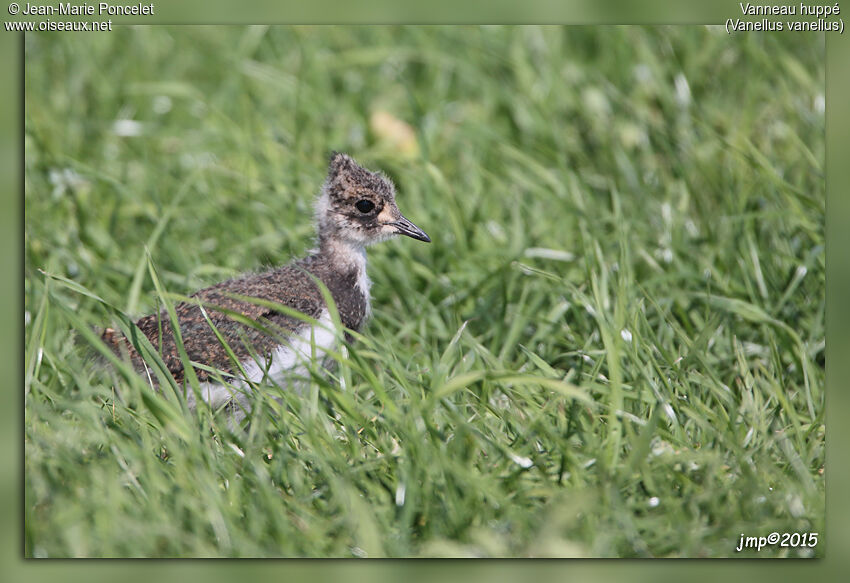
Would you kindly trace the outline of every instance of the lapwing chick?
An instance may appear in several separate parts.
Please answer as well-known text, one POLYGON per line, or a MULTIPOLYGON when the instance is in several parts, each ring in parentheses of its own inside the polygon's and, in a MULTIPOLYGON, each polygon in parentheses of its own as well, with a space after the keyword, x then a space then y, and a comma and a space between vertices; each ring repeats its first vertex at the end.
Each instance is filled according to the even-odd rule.
MULTIPOLYGON (((224 405, 240 420, 251 407, 249 384, 269 381, 285 387, 299 369, 304 372, 306 363, 333 348, 335 340, 329 310, 316 279, 322 282, 332 296, 343 326, 354 331, 360 331, 370 312, 370 282, 366 270, 366 246, 402 234, 420 241, 431 242, 426 233, 401 214, 396 204, 394 185, 385 175, 364 169, 346 154, 334 153, 330 160, 328 174, 315 205, 317 247, 306 257, 278 268, 229 280, 201 290, 190 296, 192 300, 175 305, 181 336, 189 360, 224 372, 232 382, 221 384, 218 377, 199 367, 193 367, 201 386, 201 397, 215 409, 224 405), (263 305, 241 299, 237 296, 256 298, 286 306, 316 321, 312 323, 263 305), (234 313, 255 322, 255 327, 239 321, 234 313), (238 365, 228 353, 225 343, 235 355, 238 365), (218 338, 210 323, 214 325, 224 342, 218 338)), ((168 315, 164 310, 137 320, 137 327, 159 351, 166 366, 178 384, 185 382, 185 373, 168 315)), ((147 378, 156 378, 130 342, 114 329, 106 329, 102 337, 115 352, 128 354, 135 368, 147 378)), ((190 387, 186 392, 190 408, 197 402, 190 387)))

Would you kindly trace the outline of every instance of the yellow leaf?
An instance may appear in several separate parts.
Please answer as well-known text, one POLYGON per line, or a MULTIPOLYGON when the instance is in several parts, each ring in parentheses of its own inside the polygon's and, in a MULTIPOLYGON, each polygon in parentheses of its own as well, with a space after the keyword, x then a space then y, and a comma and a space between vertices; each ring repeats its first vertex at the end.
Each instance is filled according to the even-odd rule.
POLYGON ((405 158, 413 158, 419 154, 419 149, 415 131, 408 123, 383 110, 376 110, 371 114, 369 122, 372 133, 386 146, 396 151, 405 158))

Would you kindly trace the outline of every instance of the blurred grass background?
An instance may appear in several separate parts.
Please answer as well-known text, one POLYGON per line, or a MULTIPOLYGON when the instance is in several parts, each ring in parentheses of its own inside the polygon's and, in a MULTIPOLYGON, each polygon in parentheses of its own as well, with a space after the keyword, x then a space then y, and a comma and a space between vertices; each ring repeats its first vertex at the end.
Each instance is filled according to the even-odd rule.
MULTIPOLYGON (((126 27, 108 35, 27 35, 26 40, 26 355, 26 554, 37 556, 733 556, 740 534, 823 531, 824 221, 824 37, 812 35, 728 35, 708 27, 126 27), (248 434, 233 434, 209 416, 162 416, 161 410, 180 411, 173 401, 150 402, 131 381, 117 399, 110 378, 91 361, 82 329, 110 322, 104 304, 38 272, 59 275, 134 317, 155 309, 157 298, 146 272, 146 247, 167 289, 183 294, 245 270, 284 262, 312 244, 311 205, 331 149, 341 149, 395 178, 401 209, 435 239, 430 247, 399 240, 369 250, 375 317, 343 367, 353 382, 341 393, 335 376, 315 380, 319 401, 288 396, 284 413, 260 416, 248 434)), ((757 556, 821 555, 821 548, 762 550, 757 556)))

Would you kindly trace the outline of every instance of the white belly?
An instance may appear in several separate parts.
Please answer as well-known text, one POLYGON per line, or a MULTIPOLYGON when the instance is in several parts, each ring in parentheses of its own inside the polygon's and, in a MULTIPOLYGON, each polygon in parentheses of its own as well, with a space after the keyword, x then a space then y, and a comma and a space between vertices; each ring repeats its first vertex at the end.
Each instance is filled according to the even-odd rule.
MULTIPOLYGON (((248 381, 255 384, 270 383, 285 388, 296 388, 297 379, 307 376, 309 364, 321 363, 325 356, 336 344, 336 336, 329 313, 324 311, 314 326, 307 326, 298 333, 292 336, 288 345, 282 345, 275 349, 270 358, 249 359, 241 363, 248 381)), ((236 400, 235 415, 237 421, 242 419, 251 406, 251 386, 241 380, 234 379, 232 383, 227 385, 215 382, 200 382, 201 398, 215 410, 233 400, 236 400)), ((187 402, 190 408, 195 408, 196 400, 194 394, 190 389, 187 393, 187 402)))

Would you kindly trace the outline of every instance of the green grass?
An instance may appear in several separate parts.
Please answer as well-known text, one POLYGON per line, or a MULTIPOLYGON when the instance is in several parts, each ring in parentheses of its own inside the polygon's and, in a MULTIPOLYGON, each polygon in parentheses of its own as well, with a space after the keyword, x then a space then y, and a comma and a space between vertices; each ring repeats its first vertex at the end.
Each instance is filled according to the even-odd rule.
POLYGON ((649 28, 337 28, 145 27, 120 27, 112 34, 31 34, 26 36, 25 551, 28 556, 734 556, 739 537, 781 532, 820 532, 816 549, 768 548, 742 556, 822 556, 824 545, 824 48, 822 35, 727 34, 703 27, 649 28), (400 209, 432 236, 432 245, 396 240, 369 249, 374 318, 330 374, 316 374, 304 394, 285 393, 282 407, 262 395, 248 432, 234 432, 207 410, 189 413, 171 391, 157 396, 125 367, 100 362, 91 328, 151 312, 169 297, 303 254, 312 243, 311 207, 331 149, 342 150, 395 178, 400 209), (379 110, 411 125, 417 142, 400 148, 369 118, 379 110), (120 119, 139 121, 141 135, 121 135, 120 119))

